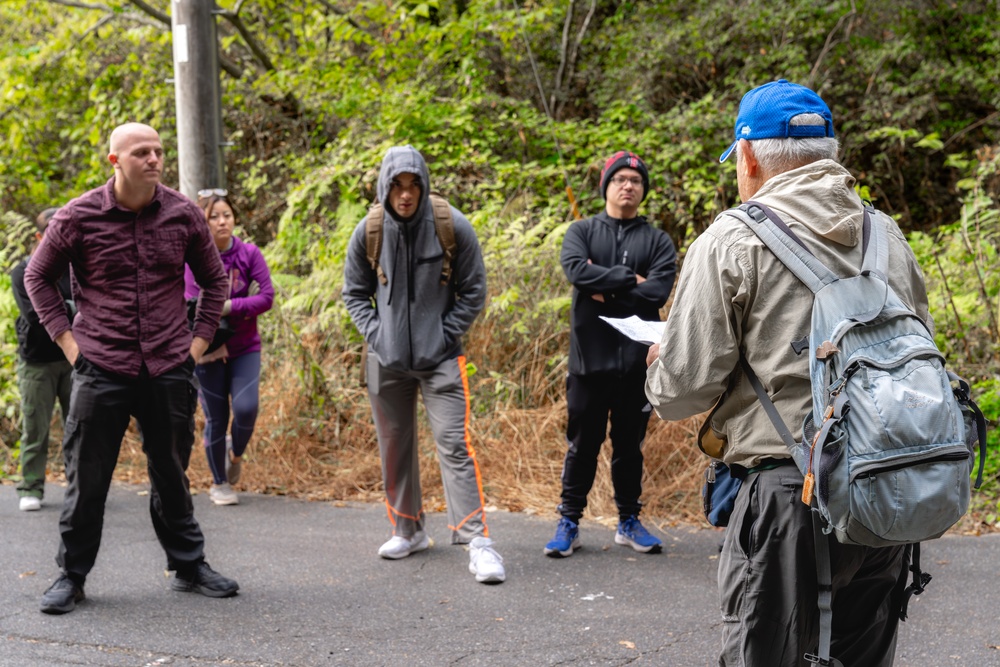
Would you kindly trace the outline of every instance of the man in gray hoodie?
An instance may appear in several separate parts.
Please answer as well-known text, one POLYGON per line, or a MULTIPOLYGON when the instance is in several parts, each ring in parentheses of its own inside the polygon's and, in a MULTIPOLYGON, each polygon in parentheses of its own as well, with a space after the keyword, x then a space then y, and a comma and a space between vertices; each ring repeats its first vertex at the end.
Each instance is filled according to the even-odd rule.
POLYGON ((368 260, 367 217, 355 228, 346 253, 343 297, 353 321, 365 339, 368 352, 366 370, 368 390, 378 437, 388 514, 394 535, 377 550, 382 558, 399 559, 430 547, 422 505, 416 432, 416 398, 421 393, 437 446, 452 544, 469 544, 470 570, 482 583, 500 583, 506 579, 502 559, 493 548, 486 523, 481 476, 468 430, 469 390, 461 339, 485 305, 486 294, 485 269, 477 237, 468 219, 452 206, 450 210, 456 246, 449 279, 442 285, 444 244, 439 240, 430 193, 428 168, 421 154, 409 145, 389 148, 382 162, 376 193, 382 209, 381 246, 376 265, 368 260))
MULTIPOLYGON (((817 564, 810 507, 802 502, 803 478, 741 367, 741 353, 752 368, 796 441, 801 441, 803 417, 813 408, 808 355, 797 353, 798 342, 810 332, 813 295, 741 219, 724 212, 690 245, 662 342, 649 349, 646 394, 660 418, 677 421, 713 409, 702 448, 720 458, 744 478, 729 523, 719 561, 719 589, 724 644, 718 665, 800 666, 806 653, 815 654, 819 639, 817 564)), ((842 277, 857 275, 863 255, 863 202, 854 190, 855 178, 837 162, 838 145, 829 108, 814 91, 781 79, 753 89, 743 97, 735 126, 735 141, 720 159, 735 155, 739 197, 769 207, 823 264, 842 277)), ((893 663, 900 609, 906 582, 908 551, 903 547, 876 548, 841 544, 830 534, 827 539, 832 569, 832 655, 844 665, 888 666, 893 663)), ((931 327, 924 281, 914 255, 897 225, 886 215, 876 212, 870 219, 887 231, 889 260, 888 281, 894 292, 931 327)))

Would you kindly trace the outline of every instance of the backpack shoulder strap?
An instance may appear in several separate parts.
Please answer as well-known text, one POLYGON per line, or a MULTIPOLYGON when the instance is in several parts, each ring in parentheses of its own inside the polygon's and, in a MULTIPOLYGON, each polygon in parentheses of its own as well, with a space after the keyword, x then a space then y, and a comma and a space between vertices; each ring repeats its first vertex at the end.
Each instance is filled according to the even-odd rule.
POLYGON ((447 200, 443 197, 436 193, 431 193, 429 197, 432 207, 436 234, 443 251, 441 278, 441 284, 446 285, 450 282, 452 271, 452 263, 456 253, 457 245, 451 208, 447 200))
POLYGON ((871 219, 886 215, 867 205, 864 209, 863 240, 863 250, 864 256, 862 268, 862 273, 875 273, 888 283, 888 236, 883 221, 871 219))
POLYGON ((819 614, 819 631, 817 652, 815 654, 807 653, 802 657, 811 666, 843 667, 843 663, 831 656, 832 632, 833 615, 832 610, 832 571, 829 541, 823 524, 823 520, 818 512, 813 511, 811 519, 813 530, 817 571, 817 603, 819 614))
POLYGON ((744 216, 739 216, 783 264, 814 293, 818 292, 822 287, 836 281, 838 277, 810 252, 802 240, 767 206, 755 201, 751 200, 734 210, 742 212, 744 216))
POLYGON ((379 262, 383 237, 383 207, 380 203, 376 203, 371 206, 366 217, 365 237, 366 243, 366 257, 372 269, 376 271, 379 282, 383 285, 387 284, 387 278, 379 262))

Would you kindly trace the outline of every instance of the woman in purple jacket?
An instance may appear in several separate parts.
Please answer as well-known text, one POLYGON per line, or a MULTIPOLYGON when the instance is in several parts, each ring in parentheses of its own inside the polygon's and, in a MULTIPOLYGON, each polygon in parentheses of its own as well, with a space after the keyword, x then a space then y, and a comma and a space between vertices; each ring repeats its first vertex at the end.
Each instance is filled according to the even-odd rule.
MULTIPOLYGON (((234 236, 235 216, 225 190, 204 190, 199 193, 198 205, 203 209, 229 279, 229 295, 223 310, 234 333, 223 346, 203 356, 195 371, 201 385, 199 395, 206 421, 203 437, 208 463, 214 477, 209 496, 216 505, 238 505, 238 498, 231 486, 239 480, 243 455, 253 432, 259 405, 259 382, 261 363, 261 341, 257 327, 257 317, 272 308, 274 295, 269 270, 260 250, 253 244, 244 242, 234 236), (230 398, 232 405, 232 423, 230 436, 226 433, 230 418, 230 398)), ((185 299, 196 298, 200 290, 190 269, 185 270, 185 299)))

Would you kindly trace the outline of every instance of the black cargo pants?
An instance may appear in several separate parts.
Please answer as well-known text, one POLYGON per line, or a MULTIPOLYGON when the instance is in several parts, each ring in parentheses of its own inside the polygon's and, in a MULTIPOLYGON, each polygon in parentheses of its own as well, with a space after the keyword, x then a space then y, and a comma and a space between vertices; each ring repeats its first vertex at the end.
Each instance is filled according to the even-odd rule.
MULTIPOLYGON (((802 655, 817 651, 819 630, 815 544, 810 507, 801 502, 803 477, 795 466, 784 466, 749 475, 740 489, 720 556, 718 577, 723 625, 723 647, 718 664, 723 667, 799 667, 807 664, 802 655)), ((826 538, 830 552, 833 590, 833 615, 831 655, 847 667, 891 667, 894 659, 900 608, 906 583, 910 549, 904 546, 877 548, 841 544, 831 535, 826 538)))
POLYGON ((193 515, 193 505, 186 473, 194 440, 194 413, 198 393, 193 380, 194 361, 190 357, 181 365, 156 377, 150 377, 144 368, 138 379, 115 374, 98 367, 80 355, 74 367, 70 410, 66 421, 63 448, 68 486, 60 521, 61 542, 56 560, 65 572, 82 582, 95 563, 101 540, 106 501, 122 440, 131 416, 136 418, 142 433, 150 483, 150 512, 155 533, 166 553, 168 570, 189 569, 203 559, 204 537, 193 515))

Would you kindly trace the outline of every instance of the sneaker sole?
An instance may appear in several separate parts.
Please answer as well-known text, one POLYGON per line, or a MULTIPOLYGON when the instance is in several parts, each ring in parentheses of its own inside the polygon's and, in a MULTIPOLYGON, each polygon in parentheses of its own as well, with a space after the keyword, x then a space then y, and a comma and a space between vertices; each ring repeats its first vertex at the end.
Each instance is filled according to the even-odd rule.
POLYGON ((662 544, 657 544, 649 546, 643 546, 631 540, 622 534, 616 532, 615 539, 615 543, 619 545, 631 547, 634 550, 641 553, 647 553, 656 554, 662 552, 662 544))
POLYGON ((173 591, 198 593, 204 596, 212 598, 223 598, 235 596, 239 590, 238 586, 231 590, 219 591, 221 590, 210 589, 198 584, 174 578, 171 582, 170 586, 173 591))
POLYGON ((62 615, 74 611, 76 605, 75 601, 73 601, 63 606, 42 606, 40 612, 51 615, 62 615))
POLYGON ((61 606, 51 605, 42 605, 40 608, 40 612, 51 615, 61 615, 74 611, 77 603, 83 601, 86 597, 81 595, 78 599, 74 597, 69 600, 67 604, 61 606))
POLYGON ((577 549, 582 548, 578 538, 572 542, 568 550, 560 550, 553 548, 545 547, 542 552, 547 556, 553 558, 563 558, 570 557, 577 549))
POLYGON ((501 568, 501 573, 483 574, 478 573, 474 564, 470 561, 468 568, 470 573, 474 574, 477 582, 487 584, 496 584, 503 583, 506 578, 506 572, 501 568))
POLYGON ((221 499, 211 498, 211 500, 215 505, 222 506, 233 506, 239 504, 238 498, 231 499, 221 499))
POLYGON ((482 575, 476 574, 475 570, 470 564, 470 572, 476 575, 475 577, 477 582, 487 584, 497 584, 505 582, 505 574, 501 575, 482 575))

